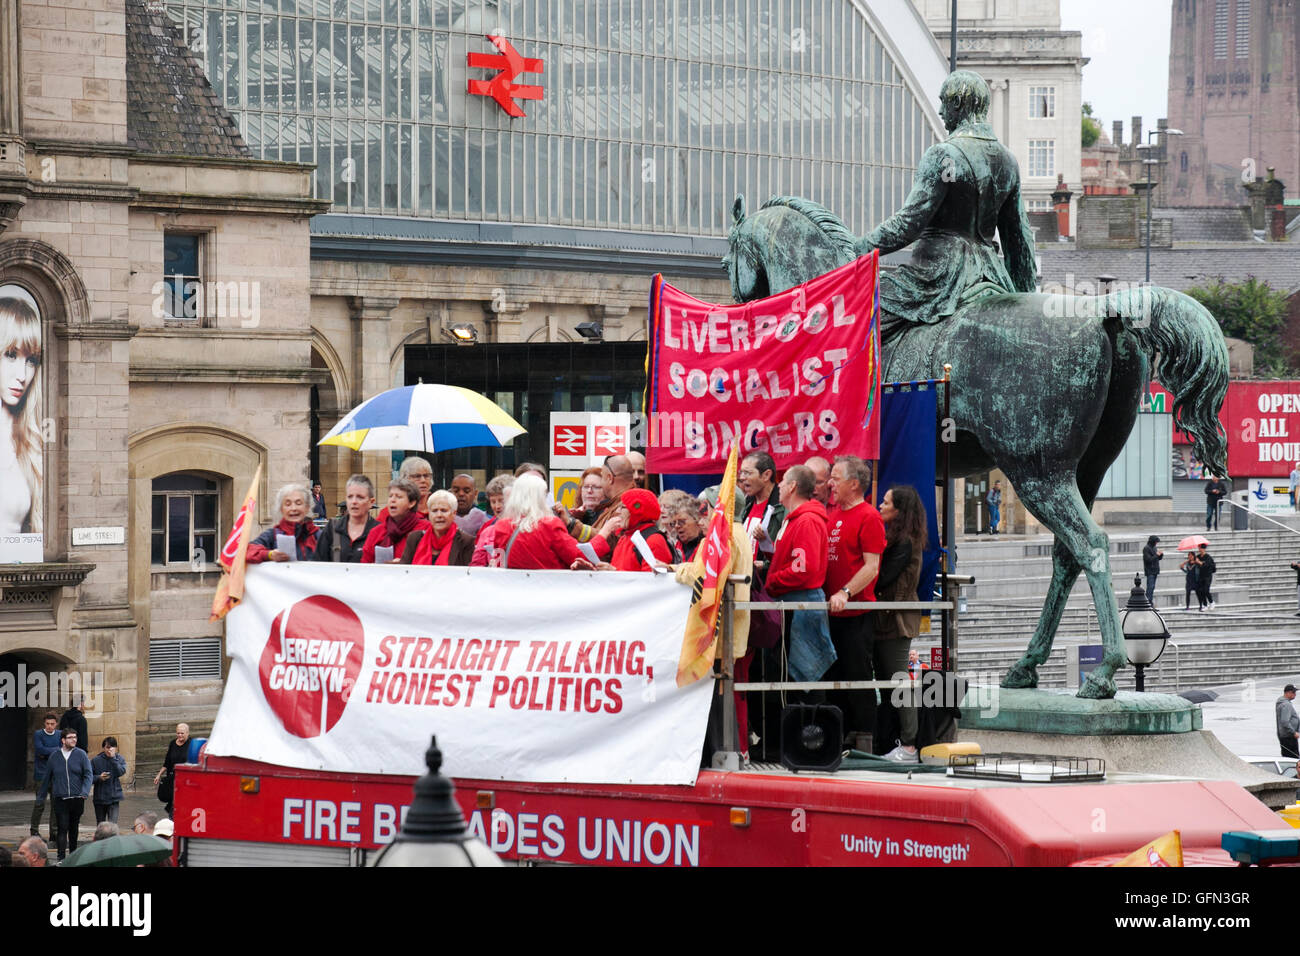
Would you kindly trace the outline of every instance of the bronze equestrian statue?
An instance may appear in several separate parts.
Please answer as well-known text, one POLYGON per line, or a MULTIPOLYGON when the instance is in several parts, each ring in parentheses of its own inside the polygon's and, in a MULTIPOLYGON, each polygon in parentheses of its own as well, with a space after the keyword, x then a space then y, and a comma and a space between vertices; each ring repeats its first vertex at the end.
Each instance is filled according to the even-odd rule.
POLYGON ((1047 660, 1070 590, 1081 572, 1089 583, 1105 648, 1103 659, 1079 691, 1079 697, 1106 699, 1116 695, 1114 673, 1127 661, 1110 571, 1108 537, 1093 521, 1090 511, 1103 477, 1127 440, 1152 371, 1174 395, 1175 424, 1192 436, 1195 455, 1215 474, 1226 473, 1226 443, 1217 415, 1227 391, 1229 356, 1214 317, 1193 299, 1173 290, 1146 286, 1097 297, 1037 294, 1033 243, 1020 199, 1018 168, 987 125, 988 89, 979 75, 957 70, 941 88, 941 114, 951 136, 924 153, 916 182, 901 211, 859 241, 831 211, 795 196, 772 198, 750 217, 738 196, 725 264, 738 303, 785 291, 877 247, 883 254, 913 243, 912 263, 881 275, 882 374, 887 382, 942 378, 944 363, 951 363, 951 414, 956 430, 950 458, 954 477, 1002 469, 1028 510, 1055 535, 1052 582, 1028 651, 1005 675, 1003 687, 1037 687, 1037 667, 1047 660), (1001 256, 993 240, 995 227, 1002 244, 1001 256))

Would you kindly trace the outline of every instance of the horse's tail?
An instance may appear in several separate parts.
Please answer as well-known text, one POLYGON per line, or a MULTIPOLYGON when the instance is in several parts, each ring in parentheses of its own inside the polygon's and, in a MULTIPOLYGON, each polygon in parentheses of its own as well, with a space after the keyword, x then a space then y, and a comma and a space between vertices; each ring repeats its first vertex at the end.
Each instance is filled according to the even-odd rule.
POLYGON ((1152 368, 1160 383, 1174 395, 1174 425, 1192 436, 1194 454, 1213 474, 1227 477, 1226 435, 1217 415, 1227 393, 1230 363, 1220 327, 1211 313, 1191 297, 1167 288, 1145 286, 1111 293, 1105 297, 1106 315, 1120 318, 1123 328, 1136 337, 1152 362, 1152 368))

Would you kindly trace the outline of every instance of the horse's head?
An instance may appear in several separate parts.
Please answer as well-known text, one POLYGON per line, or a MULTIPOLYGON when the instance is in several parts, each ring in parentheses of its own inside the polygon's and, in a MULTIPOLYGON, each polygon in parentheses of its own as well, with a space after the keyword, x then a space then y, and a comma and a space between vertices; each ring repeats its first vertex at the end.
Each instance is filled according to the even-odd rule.
POLYGON ((767 278, 763 265, 760 248, 754 240, 752 225, 746 226, 745 196, 739 194, 733 204, 733 222, 728 238, 730 248, 722 263, 730 282, 733 299, 739 303, 765 297, 769 294, 767 278))
POLYGON ((855 258, 854 237, 839 219, 818 203, 796 197, 772 197, 752 216, 746 216, 744 198, 741 194, 733 203, 733 225, 729 234, 730 251, 723 261, 735 301, 745 302, 783 291, 847 263, 855 258))

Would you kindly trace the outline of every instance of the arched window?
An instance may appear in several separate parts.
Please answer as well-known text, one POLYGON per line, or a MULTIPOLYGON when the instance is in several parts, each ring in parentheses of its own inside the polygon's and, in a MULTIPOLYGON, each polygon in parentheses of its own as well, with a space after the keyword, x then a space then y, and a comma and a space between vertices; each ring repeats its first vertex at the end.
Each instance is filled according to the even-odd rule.
POLYGON ((219 489, 217 481, 200 474, 188 473, 173 473, 153 479, 152 486, 151 563, 155 566, 186 564, 199 569, 217 562, 217 529, 219 525, 219 489))

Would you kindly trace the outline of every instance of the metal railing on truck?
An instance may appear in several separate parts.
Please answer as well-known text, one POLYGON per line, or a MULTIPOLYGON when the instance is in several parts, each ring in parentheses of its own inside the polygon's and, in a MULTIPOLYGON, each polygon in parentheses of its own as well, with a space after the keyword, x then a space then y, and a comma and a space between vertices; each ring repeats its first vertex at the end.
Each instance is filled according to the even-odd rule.
MULTIPOLYGON (((725 587, 721 611, 722 649, 716 681, 721 686, 723 738, 731 748, 715 751, 713 758, 713 769, 739 770, 742 765, 734 698, 735 692, 804 691, 828 690, 845 691, 878 691, 912 686, 912 680, 796 681, 736 682, 734 671, 734 639, 733 616, 735 611, 760 611, 829 610, 830 602, 735 601, 734 585, 750 581, 743 575, 731 575, 725 587)), ((974 583, 974 577, 950 574, 940 574, 949 596, 947 600, 870 602, 856 601, 845 603, 845 610, 926 610, 941 612, 943 624, 943 672, 957 670, 957 613, 961 586, 974 583)))

